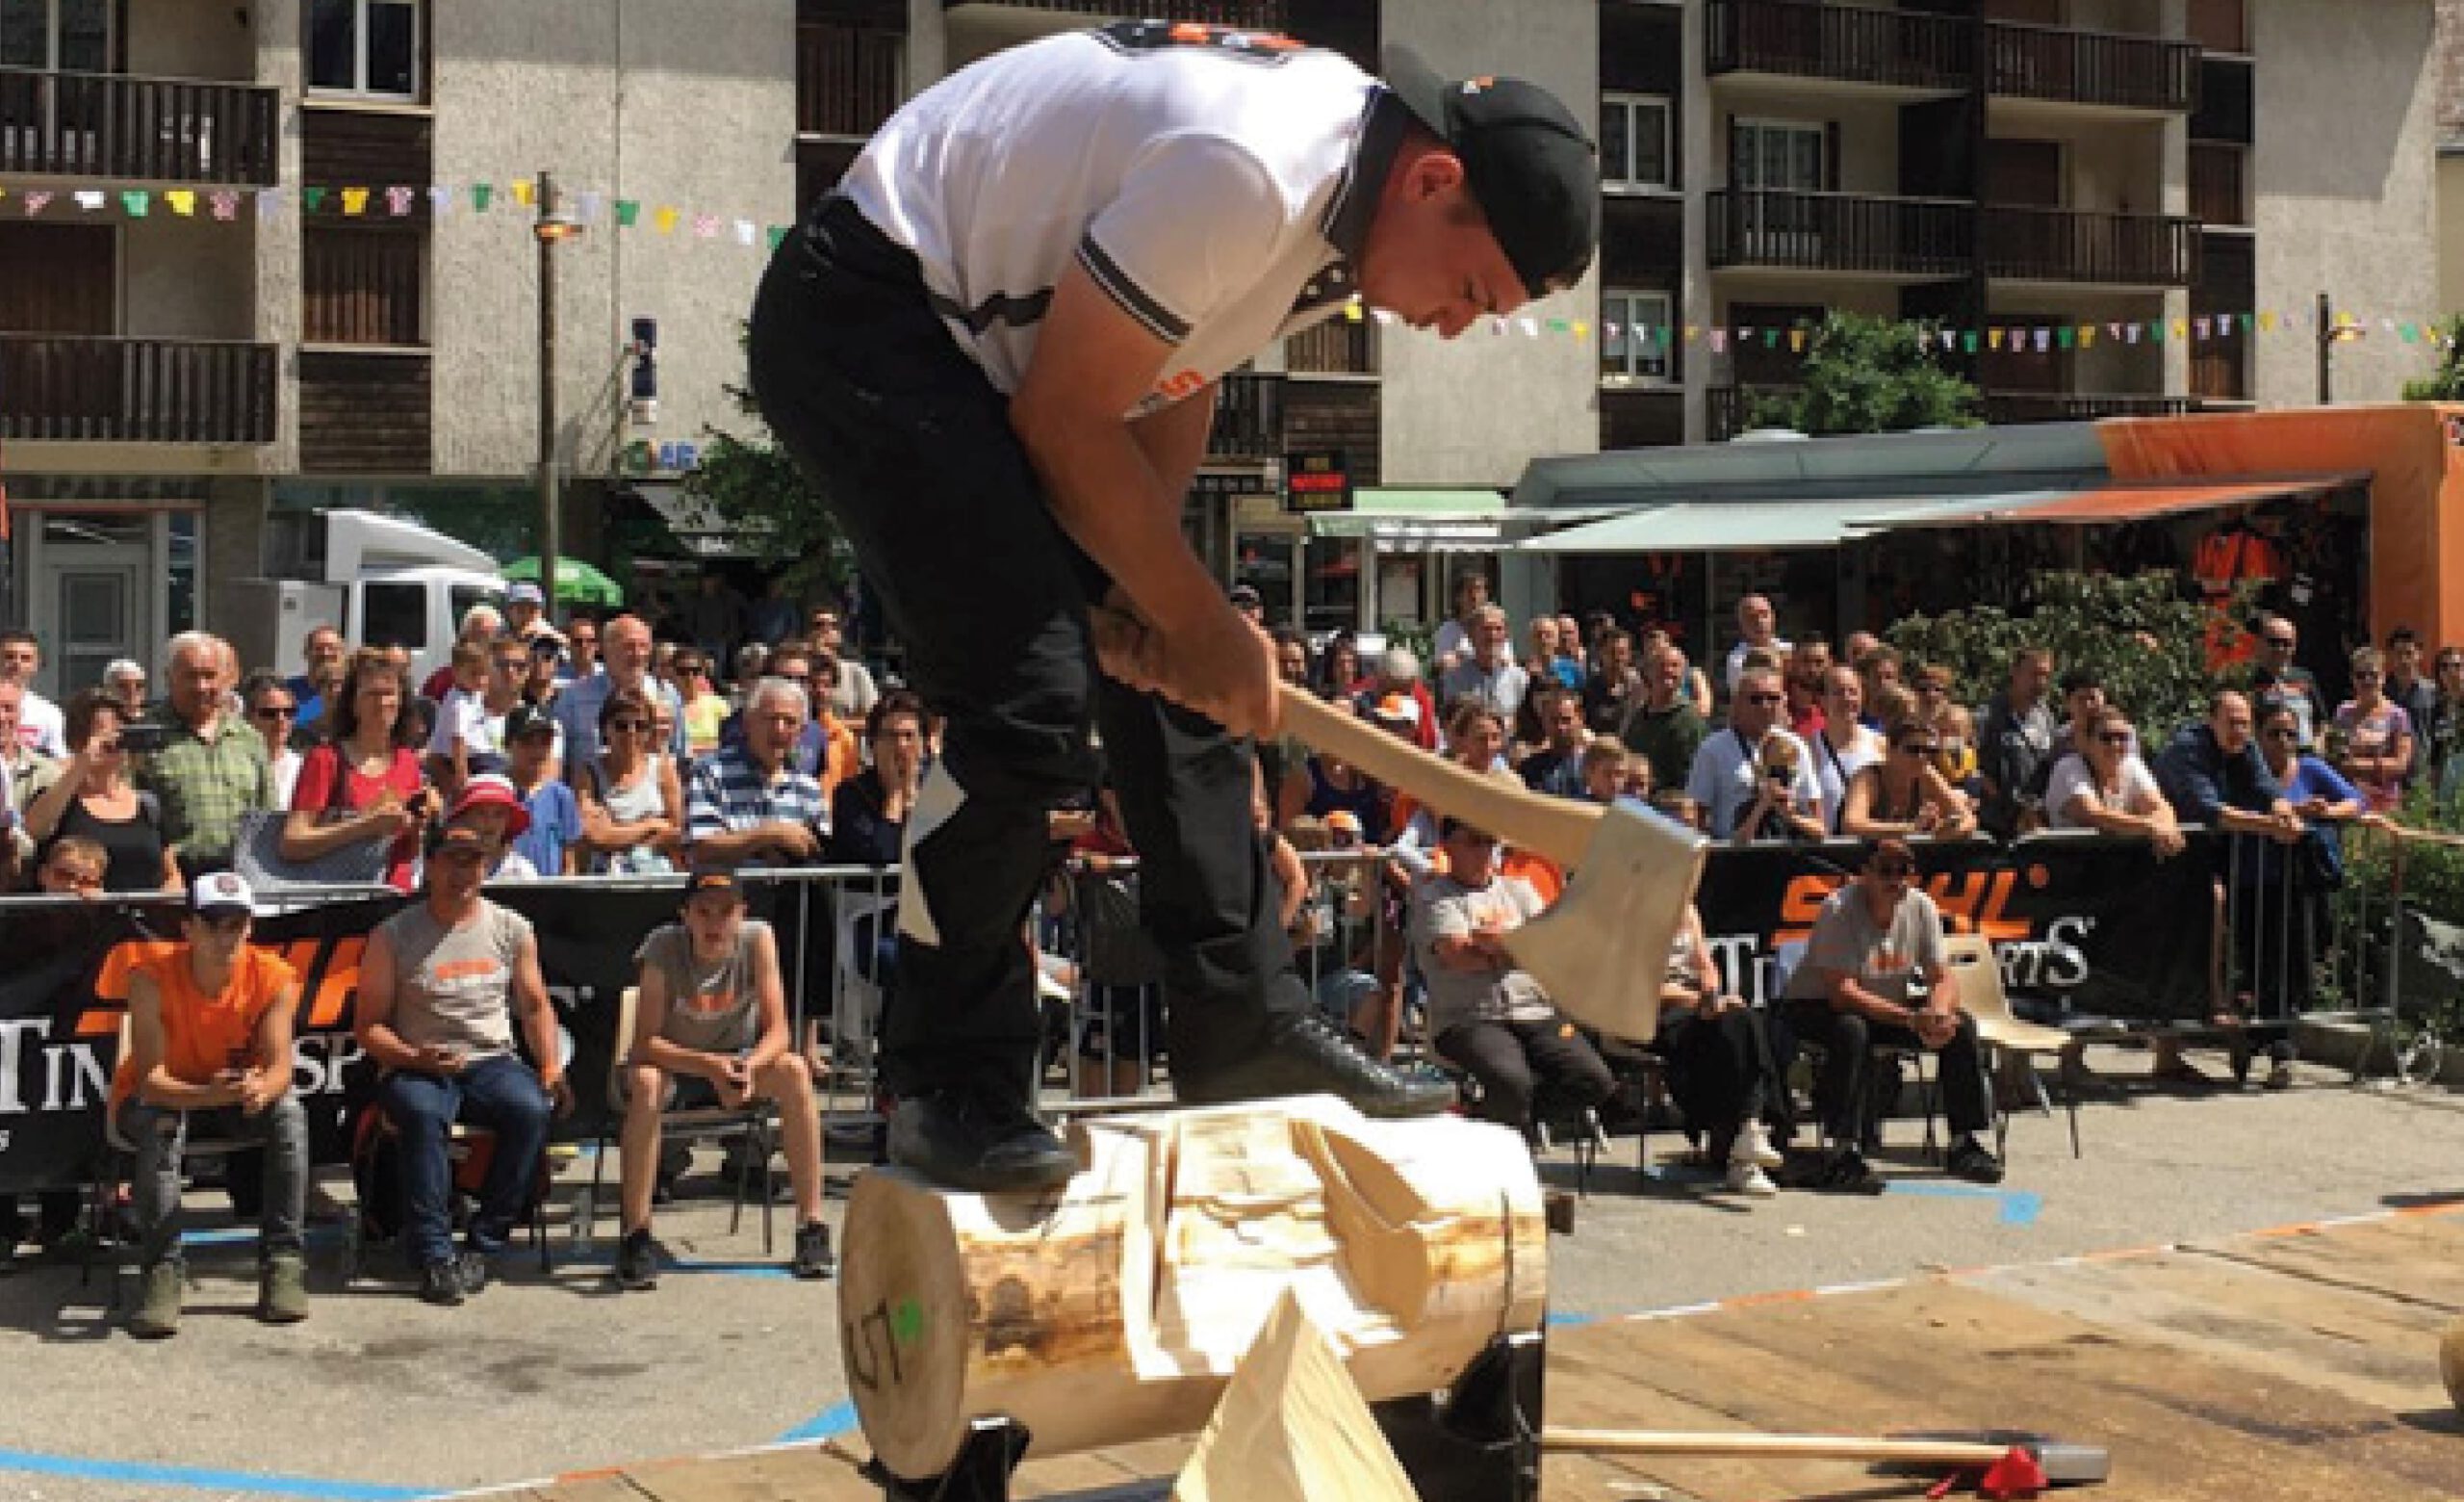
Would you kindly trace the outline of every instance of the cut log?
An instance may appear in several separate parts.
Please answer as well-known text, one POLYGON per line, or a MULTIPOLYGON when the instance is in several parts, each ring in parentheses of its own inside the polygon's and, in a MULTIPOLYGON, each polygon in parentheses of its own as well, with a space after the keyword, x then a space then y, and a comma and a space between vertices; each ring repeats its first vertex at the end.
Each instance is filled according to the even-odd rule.
POLYGON ((1330 1497, 1351 1502, 1415 1502, 1416 1492, 1364 1399, 1324 1338, 1288 1290, 1277 1303, 1266 1328, 1242 1361, 1170 1492, 1171 1502, 1310 1502, 1330 1497))
POLYGON ((2464 1415, 2464 1317, 2450 1324, 2443 1336, 2440 1351, 2440 1362, 2443 1384, 2458 1415, 2464 1415))
POLYGON ((1546 1230, 1537 1180, 1522 1139, 1502 1128, 1451 1116, 1396 1123, 1368 1121, 1334 1098, 1311 1097, 1206 1109, 1091 1119, 1070 1128, 1083 1169, 1058 1195, 1002 1197, 941 1189, 896 1169, 866 1172, 850 1193, 839 1282, 843 1362, 864 1436, 889 1470, 919 1481, 946 1470, 971 1418, 1004 1415, 1027 1427, 1038 1458, 1198 1431, 1279 1301, 1294 1298, 1373 1402, 1447 1387, 1494 1336, 1538 1329, 1545 1311, 1546 1230))

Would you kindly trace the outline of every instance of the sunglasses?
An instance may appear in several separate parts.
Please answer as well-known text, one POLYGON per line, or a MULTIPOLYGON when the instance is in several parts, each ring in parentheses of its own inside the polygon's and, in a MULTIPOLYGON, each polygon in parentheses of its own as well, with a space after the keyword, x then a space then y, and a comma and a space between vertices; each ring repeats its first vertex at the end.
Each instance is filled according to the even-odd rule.
POLYGON ((298 712, 295 705, 268 705, 259 707, 251 712, 251 717, 262 719, 295 719, 298 712))
POLYGON ((2264 733, 2266 739, 2295 741, 2298 739, 2297 732, 2292 728, 2270 729, 2264 733))
POLYGON ((1758 693, 1744 696, 1744 702, 1759 706, 1776 706, 1784 702, 1784 695, 1780 693, 1758 693))
POLYGON ((626 717, 609 720, 607 728, 611 733, 631 734, 638 734, 649 728, 649 722, 637 717, 626 717))

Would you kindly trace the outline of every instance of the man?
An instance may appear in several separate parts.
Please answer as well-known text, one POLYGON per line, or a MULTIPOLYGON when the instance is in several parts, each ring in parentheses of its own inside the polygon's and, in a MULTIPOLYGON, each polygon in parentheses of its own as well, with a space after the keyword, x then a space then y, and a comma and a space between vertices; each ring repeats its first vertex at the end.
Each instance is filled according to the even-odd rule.
POLYGON ((1423 749, 1434 751, 1438 743, 1436 703, 1421 674, 1420 660, 1408 648, 1389 648, 1378 657, 1373 683, 1355 697, 1355 707, 1365 719, 1372 716, 1372 711, 1396 695, 1414 705, 1415 716, 1405 737, 1423 749))
POLYGON ((1167 951, 1174 1087, 1194 1102, 1330 1089, 1381 1115, 1443 1110, 1444 1087, 1385 1069, 1322 1023, 1294 964, 1250 821, 1254 769, 1242 738, 1276 729, 1276 685, 1268 642, 1239 616, 1180 531, 1180 504, 1205 449, 1219 377, 1276 340, 1329 318, 1355 297, 1449 338, 1581 278, 1598 242, 1598 170, 1579 121, 1541 89, 1503 78, 1447 84, 1408 58, 1381 85, 1340 57, 1248 32, 1125 21, 1005 49, 941 81, 901 109, 776 255, 751 324, 752 382, 770 425, 832 498, 919 687, 948 730, 908 834, 899 1002, 885 1030, 883 1071, 901 1101, 889 1139, 892 1159, 960 1187, 1023 1189, 1065 1182, 1075 1160, 1029 1108, 1040 1022, 1019 927, 1048 863, 1045 811, 1089 787, 1091 711, 1141 859, 1145 919, 1167 951))
POLYGON ((1526 758, 1519 769, 1526 786, 1535 791, 1579 800, 1587 796, 1582 766, 1584 751, 1590 738, 1584 725, 1579 694, 1560 686, 1546 690, 1539 712, 1545 736, 1544 744, 1526 758))
POLYGON ((1815 634, 1794 645, 1784 667, 1784 686, 1787 696, 1785 727, 1810 745, 1824 733, 1827 721, 1823 705, 1827 676, 1833 664, 1828 640, 1815 634))
POLYGON ((1486 604, 1474 611, 1469 621, 1467 648, 1440 679, 1439 699, 1450 715, 1455 703, 1468 698, 1491 710, 1511 727, 1532 682, 1523 667, 1513 660, 1510 628, 1503 609, 1486 604))
POLYGON ((666 703, 673 724, 666 750, 681 763, 687 751, 680 697, 674 688, 651 676, 654 646, 651 628, 637 616, 627 614, 611 618, 603 626, 604 672, 585 675, 578 658, 574 684, 559 695, 552 713, 563 734, 566 782, 573 785, 603 749, 598 724, 600 712, 610 693, 629 688, 666 703))
POLYGON ((599 676, 602 671, 601 660, 602 627, 599 622, 586 616, 578 616, 570 621, 566 630, 566 638, 569 660, 559 676, 562 681, 575 682, 599 676))
POLYGON ((793 1045, 775 937, 768 922, 747 919, 745 898, 732 873, 703 868, 688 879, 681 919, 652 932, 638 952, 638 997, 626 1070, 622 1152, 623 1234, 617 1254, 616 1278, 625 1289, 650 1289, 657 1280, 651 1223, 660 1155, 661 1115, 665 1109, 744 1109, 755 1098, 776 1101, 798 1215, 791 1270, 798 1279, 825 1279, 835 1267, 824 1220, 821 1142, 810 1069, 793 1045))
POLYGON ((2047 759, 2047 770, 2069 754, 2087 755, 2092 728, 2108 706, 2101 677, 2096 670, 2082 665, 2063 672, 2058 683, 2064 705, 2064 719, 2056 733, 2054 745, 2047 759))
POLYGON ((1584 679, 1579 660, 1561 651, 1561 630, 1557 617, 1545 613, 1534 616, 1527 629, 1531 653, 1524 664, 1527 677, 1534 686, 1553 686, 1578 691, 1584 679))
POLYGON ((403 1241, 426 1302, 449 1308, 485 1288, 489 1257, 503 1251, 529 1204, 553 1112, 571 1107, 554 1013, 548 997, 531 922, 481 895, 480 886, 500 846, 464 815, 449 821, 428 853, 424 893, 372 933, 361 963, 355 1027, 361 1047, 382 1071, 377 1099, 400 1140, 403 1241), (450 1236, 451 1168, 448 1155, 449 1127, 458 1120, 488 1129, 495 1137, 487 1174, 458 1259, 450 1236), (526 1066, 514 1050, 517 1015, 535 1066, 526 1066))
POLYGON ((2004 1167, 1979 1136, 1993 1125, 1993 1104, 1973 1018, 1961 1009, 1956 978, 1945 964, 1941 916, 1929 894, 1912 884, 1917 868, 1909 845, 1895 837, 1869 843, 1861 874, 1824 900, 1804 959, 1787 979, 1786 1018, 1799 1040, 1824 1052, 1816 1092, 1834 1146, 1817 1181, 1823 1187, 1871 1191, 1876 1178, 1861 1155, 1871 1103, 1868 1074, 1872 1046, 1919 1047, 1938 1055, 1940 1094, 1953 1137, 1945 1163, 1951 1175, 1982 1183, 2000 1182, 2004 1167))
POLYGON ((841 615, 835 609, 822 608, 810 612, 810 645, 816 653, 829 655, 840 662, 839 684, 831 692, 831 712, 841 723, 862 724, 881 693, 873 674, 859 657, 846 651, 841 615))
POLYGON ((293 1091, 293 1025, 300 992, 295 971, 270 950, 249 945, 254 893, 238 875, 225 871, 197 877, 191 887, 183 941, 140 963, 128 980, 128 1053, 114 1077, 111 1104, 120 1130, 137 1148, 132 1205, 139 1230, 141 1294, 128 1327, 140 1338, 160 1339, 177 1333, 186 1273, 179 1249, 183 1154, 192 1134, 259 1143, 264 1149, 257 1315, 267 1323, 292 1324, 308 1317, 302 1224, 310 1161, 307 1118, 293 1091))
POLYGON ((13 630, 0 632, 0 681, 15 685, 23 691, 16 738, 24 745, 47 757, 58 759, 66 755, 64 713, 59 707, 33 687, 40 667, 40 648, 37 639, 30 632, 13 630))
POLYGON ((1724 841, 1734 835, 1740 815, 1757 806, 1768 769, 1784 762, 1792 769, 1785 784, 1775 790, 1782 816, 1806 840, 1824 838, 1820 787, 1805 744, 1776 723, 1785 699, 1779 671, 1760 667, 1746 670, 1735 686, 1727 731, 1704 738, 1693 760, 1684 785, 1686 794, 1705 814, 1708 834, 1724 841), (1787 743, 1794 752, 1772 754, 1773 741, 1787 743))
POLYGON ((1709 731, 1686 691, 1684 657, 1674 645, 1663 644, 1649 654, 1642 671, 1646 696, 1630 708, 1616 733, 1619 740, 1650 762, 1654 786, 1673 790, 1686 786, 1696 756, 1709 731))
POLYGON ((829 832, 828 804, 816 778, 794 767, 790 759, 808 713, 805 689, 781 678, 766 678, 756 685, 743 714, 743 738, 694 764, 686 785, 687 819, 686 841, 696 867, 731 868, 752 866, 789 867, 815 864, 829 832))
POLYGON ((1776 610, 1767 597, 1750 593, 1739 600, 1735 610, 1740 637, 1727 656, 1724 681, 1730 693, 1736 693, 1748 653, 1758 651, 1771 654, 1775 660, 1784 661, 1792 650, 1791 643, 1776 634, 1776 610))
POLYGON ((544 711, 552 707, 569 675, 564 662, 566 644, 564 638, 552 629, 546 629, 533 635, 529 643, 528 668, 521 689, 524 701, 544 711))
POLYGON ((321 623, 309 631, 301 643, 305 671, 287 680, 284 685, 298 707, 298 729, 305 731, 320 725, 333 695, 338 691, 346 676, 347 652, 343 634, 332 625, 321 623))
POLYGON ((518 581, 509 586, 506 593, 504 638, 526 646, 531 638, 549 626, 546 616, 546 597, 541 584, 518 581))
POLYGON ((2295 660, 2298 650, 2298 630, 2290 619, 2273 613, 2262 615, 2257 630, 2259 657, 2257 667, 2273 676, 2272 695, 2283 700, 2296 715, 2298 749, 2307 753, 2315 748, 2318 728, 2328 722, 2330 711, 2314 673, 2295 660))
POLYGON ((1539 1125, 1572 1119, 1609 1098, 1615 1081, 1591 1043, 1552 1005, 1535 979, 1518 966, 1505 945, 1505 935, 1541 914, 1542 902, 1526 882, 1499 873, 1497 837, 1452 818, 1444 818, 1440 838, 1448 868, 1415 889, 1411 931, 1415 956, 1428 988, 1429 1025, 1437 1051, 1474 1075, 1481 1087, 1477 1115, 1530 1135, 1539 1125))
POLYGON ((2418 633, 2408 626, 2400 626, 2391 631, 2386 640, 2387 675, 2383 690, 2388 698, 2404 710, 2413 727, 2411 766, 2407 777, 2416 783, 2432 773, 2428 764, 2430 737, 2422 730, 2435 720, 2438 695, 2436 683, 2422 671, 2422 645, 2418 633))
POLYGON ((6 826, 8 837, 7 860, 0 868, 10 878, 8 884, 13 890, 20 873, 37 853, 34 842, 24 828, 23 814, 64 773, 64 760, 39 753, 20 736, 20 715, 28 690, 15 682, 0 676, 0 772, 5 772, 5 786, 0 786, 0 823, 6 826))
POLYGON ((2052 654, 2040 646, 2024 646, 2014 656, 2005 689, 1991 697, 1978 734, 1979 774, 1986 788, 1980 821, 1998 838, 2008 839, 2018 833, 2023 814, 2040 799, 2056 754, 2056 721, 2046 699, 2054 669, 2052 654))
POLYGON ((104 691, 122 707, 125 720, 133 720, 144 714, 148 697, 148 680, 144 666, 129 659, 115 659, 104 670, 101 685, 104 691))
POLYGON ((503 634, 503 617, 494 607, 480 602, 470 607, 463 614, 453 642, 445 648, 441 663, 420 686, 421 696, 440 702, 452 687, 451 647, 464 643, 475 644, 483 650, 503 634))
POLYGON ((229 867, 241 816, 247 812, 275 808, 273 773, 266 740, 241 717, 227 712, 231 681, 226 667, 230 655, 222 640, 199 631, 176 635, 169 644, 169 721, 162 749, 138 759, 136 785, 160 800, 164 836, 183 871, 197 873, 229 867))
POLYGON ((1458 576, 1453 584, 1453 614, 1439 626, 1432 643, 1432 652, 1437 671, 1441 678, 1472 653, 1476 615, 1490 605, 1490 585, 1485 575, 1474 572, 1458 576))
POLYGON ((273 808, 289 810, 304 753, 293 743, 299 711, 298 702, 285 680, 270 672, 259 672, 242 685, 241 698, 246 719, 265 740, 272 775, 273 808))
POLYGON ((507 762, 506 774, 527 816, 527 825, 512 842, 541 878, 579 874, 581 868, 582 822, 576 792, 558 777, 559 761, 555 755, 558 730, 547 711, 526 703, 516 706, 506 717, 503 735, 507 762))

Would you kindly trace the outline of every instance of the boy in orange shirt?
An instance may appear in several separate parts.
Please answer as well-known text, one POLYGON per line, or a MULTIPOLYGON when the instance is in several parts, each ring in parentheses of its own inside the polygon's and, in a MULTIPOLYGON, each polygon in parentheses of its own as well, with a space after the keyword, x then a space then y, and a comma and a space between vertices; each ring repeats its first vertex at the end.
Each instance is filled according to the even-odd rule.
POLYGON ((248 943, 255 899, 246 882, 226 870, 198 877, 192 886, 183 942, 133 971, 129 994, 129 1048, 114 1080, 113 1109, 122 1133, 135 1144, 134 1208, 140 1230, 142 1294, 128 1328, 141 1338, 163 1338, 177 1333, 185 1271, 178 1249, 183 1152, 192 1124, 216 1136, 254 1140, 266 1149, 258 1315, 268 1323, 290 1324, 307 1317, 302 1230, 309 1152, 306 1114, 293 1093, 293 1020, 299 998, 298 979, 290 965, 248 943))

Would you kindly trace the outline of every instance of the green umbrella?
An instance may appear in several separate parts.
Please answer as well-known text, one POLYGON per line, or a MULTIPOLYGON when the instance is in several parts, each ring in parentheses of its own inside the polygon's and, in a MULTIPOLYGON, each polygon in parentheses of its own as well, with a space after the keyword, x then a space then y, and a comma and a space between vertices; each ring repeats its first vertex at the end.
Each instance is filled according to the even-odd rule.
MULTIPOLYGON (((557 557, 555 597, 563 602, 601 607, 618 607, 625 603, 624 591, 613 580, 584 560, 562 555, 557 557)), ((509 581, 537 581, 539 573, 539 559, 534 556, 518 559, 504 566, 501 573, 509 581)))

